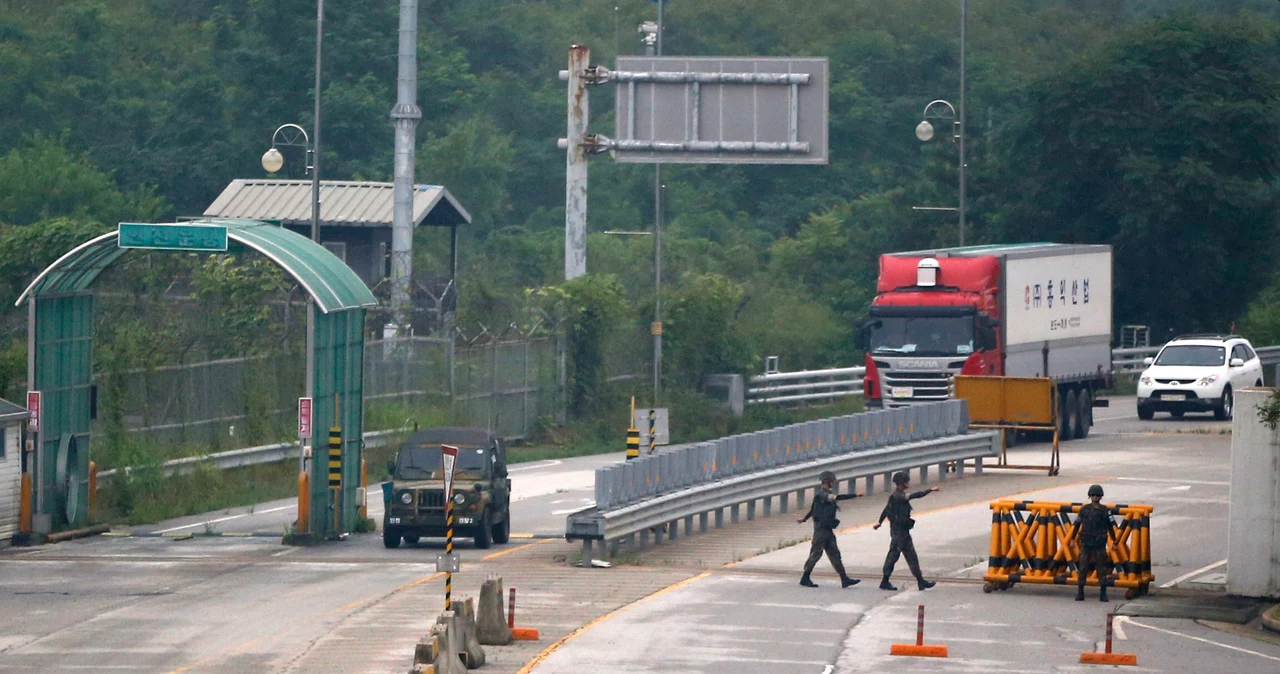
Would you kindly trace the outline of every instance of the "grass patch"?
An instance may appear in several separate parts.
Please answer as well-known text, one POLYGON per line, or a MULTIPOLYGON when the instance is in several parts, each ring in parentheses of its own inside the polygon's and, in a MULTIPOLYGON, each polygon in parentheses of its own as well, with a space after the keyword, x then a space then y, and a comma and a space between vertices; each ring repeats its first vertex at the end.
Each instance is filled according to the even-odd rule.
POLYGON ((296 496, 297 482, 297 463, 290 461, 226 470, 219 470, 207 464, 201 465, 189 474, 164 477, 157 463, 134 469, 127 476, 120 472, 100 484, 98 492, 98 519, 107 523, 137 525, 296 496))

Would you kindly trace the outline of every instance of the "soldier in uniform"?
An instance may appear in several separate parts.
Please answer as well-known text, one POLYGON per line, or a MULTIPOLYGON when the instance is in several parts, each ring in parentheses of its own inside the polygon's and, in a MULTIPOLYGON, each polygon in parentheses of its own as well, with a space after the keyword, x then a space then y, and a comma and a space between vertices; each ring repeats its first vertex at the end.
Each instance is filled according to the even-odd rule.
POLYGON ((910 531, 915 521, 910 517, 912 508, 910 501, 938 491, 936 487, 907 494, 910 480, 908 472, 898 472, 893 477, 895 491, 891 494, 885 507, 873 528, 878 530, 886 519, 890 521, 891 545, 885 561, 880 589, 894 591, 898 589, 889 582, 894 567, 900 555, 905 557, 911 571, 917 580, 919 589, 924 590, 932 587, 937 583, 923 579, 910 531))
POLYGON ((804 567, 800 585, 807 587, 818 587, 809 576, 824 552, 841 579, 842 587, 847 588, 861 581, 849 577, 846 573, 836 539, 834 529, 840 524, 836 516, 838 509, 837 502, 854 498, 862 495, 856 493, 843 495, 835 493, 836 475, 830 471, 823 471, 820 475, 821 486, 816 492, 809 512, 796 522, 803 523, 812 517, 814 526, 814 534, 811 545, 811 550, 804 567))
POLYGON ((1074 536, 1079 542, 1080 552, 1077 564, 1078 579, 1076 601, 1083 601, 1085 584, 1090 571, 1096 571, 1099 581, 1101 602, 1108 602, 1106 583, 1111 567, 1107 546, 1112 524, 1110 509, 1100 503, 1104 493, 1102 486, 1094 483, 1087 492, 1091 502, 1081 507, 1078 516, 1074 536))

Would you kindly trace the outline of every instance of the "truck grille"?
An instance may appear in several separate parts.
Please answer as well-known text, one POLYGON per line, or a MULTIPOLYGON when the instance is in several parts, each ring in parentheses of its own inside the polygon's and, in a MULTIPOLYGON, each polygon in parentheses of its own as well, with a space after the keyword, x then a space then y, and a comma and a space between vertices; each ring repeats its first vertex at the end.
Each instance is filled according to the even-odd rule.
POLYGON ((895 407, 904 406, 915 402, 945 400, 951 397, 953 372, 905 370, 889 370, 882 371, 883 384, 882 398, 886 407, 895 407), (894 397, 894 389, 911 388, 910 398, 894 397))
POLYGON ((426 508, 443 509, 445 505, 445 498, 443 492, 420 492, 419 497, 419 508, 426 508))

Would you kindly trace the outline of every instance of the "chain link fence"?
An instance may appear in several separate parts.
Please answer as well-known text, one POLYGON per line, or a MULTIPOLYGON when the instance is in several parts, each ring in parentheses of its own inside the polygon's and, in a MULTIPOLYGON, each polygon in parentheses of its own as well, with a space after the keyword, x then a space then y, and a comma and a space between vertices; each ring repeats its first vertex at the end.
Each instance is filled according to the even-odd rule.
MULTIPOLYGON (((498 332, 481 325, 468 333, 456 328, 449 337, 413 337, 366 341, 364 383, 367 427, 379 408, 388 412, 378 419, 403 410, 410 417, 445 419, 454 425, 490 428, 512 439, 528 437, 543 417, 546 423, 564 422, 566 362, 564 332, 541 322, 525 330, 513 324, 498 332)), ((296 433, 296 400, 304 391, 306 365, 303 352, 280 352, 270 354, 98 374, 97 381, 102 407, 95 431, 125 432, 134 440, 148 445, 196 446, 214 451, 288 440, 296 433)))

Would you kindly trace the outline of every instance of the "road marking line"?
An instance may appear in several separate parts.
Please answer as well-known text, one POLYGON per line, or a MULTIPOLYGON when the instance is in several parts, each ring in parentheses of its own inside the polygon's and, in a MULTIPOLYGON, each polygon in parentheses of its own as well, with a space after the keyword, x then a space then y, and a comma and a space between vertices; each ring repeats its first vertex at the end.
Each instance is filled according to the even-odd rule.
POLYGON ((488 561, 519 551, 534 546, 545 544, 560 539, 546 539, 517 546, 516 547, 490 554, 481 558, 481 561, 488 561))
POLYGON ((519 669, 517 674, 530 674, 536 666, 569 641, 594 626, 649 600, 678 589, 710 576, 711 572, 707 571, 669 586, 596 618, 571 632, 567 635, 549 646, 519 669))
POLYGON ((1161 588, 1170 588, 1175 586, 1179 583, 1204 573, 1227 563, 1228 559, 1223 559, 1219 561, 1206 566, 1178 577, 1159 586, 1161 588))
POLYGON ((823 674, 831 674, 834 670, 834 665, 830 664, 827 664, 823 670, 823 674))
POLYGON ((535 462, 531 464, 518 464, 508 468, 508 472, 512 472, 546 467, 553 467, 564 463, 560 460, 542 460, 544 461, 535 462))
POLYGON ((1113 480, 1119 481, 1136 482, 1160 483, 1180 485, 1228 486, 1231 482, 1223 481, 1205 481, 1185 480, 1146 478, 1122 477, 1117 477, 1113 480))
POLYGON ((156 531, 150 533, 157 534, 162 534, 212 524, 223 522, 253 515, 271 513, 295 508, 297 504, 248 513, 239 514, 192 524, 174 527, 168 529, 156 531))
POLYGON ((1236 651, 1256 656, 1273 661, 1280 662, 1280 658, 1255 651, 1214 641, 1207 639, 1140 623, 1131 619, 1126 622, 1132 625, 1159 632, 1209 644, 1236 651))
POLYGON ((1127 616, 1115 616, 1113 623, 1113 631, 1115 639, 1123 640, 1127 640, 1127 637, 1124 632, 1123 625, 1130 620, 1127 616))

